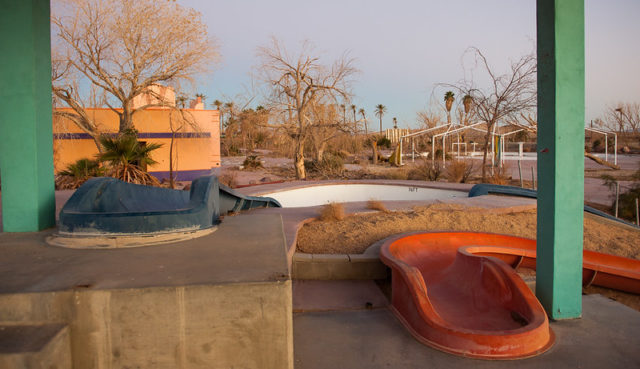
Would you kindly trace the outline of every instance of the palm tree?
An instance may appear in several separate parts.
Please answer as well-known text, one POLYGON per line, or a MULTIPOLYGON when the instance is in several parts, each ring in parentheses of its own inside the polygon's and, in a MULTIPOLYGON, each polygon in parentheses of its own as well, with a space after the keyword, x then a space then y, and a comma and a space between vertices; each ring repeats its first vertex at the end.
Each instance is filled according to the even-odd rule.
POLYGON ((464 124, 467 125, 468 123, 468 117, 471 110, 472 102, 473 104, 473 99, 471 95, 468 94, 463 97, 464 113, 465 113, 464 120, 464 124))
POLYGON ((444 96, 444 100, 446 105, 447 115, 448 124, 451 124, 451 117, 450 113, 455 97, 454 99, 455 94, 451 91, 447 91, 444 96))
POLYGON ((100 142, 104 149, 102 153, 97 156, 98 160, 109 164, 105 174, 111 177, 117 178, 126 182, 148 185, 159 185, 158 180, 146 172, 146 166, 157 163, 156 161, 151 158, 151 152, 161 147, 163 145, 154 143, 145 145, 140 144, 135 136, 126 134, 113 138, 105 136, 100 137, 100 142))
POLYGON ((176 104, 179 108, 183 108, 184 109, 186 104, 187 98, 186 96, 181 95, 177 97, 176 98, 176 104))
POLYGON ((219 112, 220 119, 219 124, 220 122, 220 134, 222 134, 223 124, 223 113, 221 109, 221 106, 224 104, 219 100, 217 99, 213 101, 212 105, 216 107, 216 108, 219 112))
POLYGON ((196 100, 195 98, 195 103, 192 103, 195 108, 195 104, 202 103, 204 107, 204 102, 207 96, 202 93, 197 93, 195 94, 196 100))
POLYGON ((359 114, 361 115, 364 122, 365 131, 365 135, 368 135, 368 130, 366 117, 366 113, 364 108, 360 108, 359 110, 359 114))
POLYGON ((380 104, 376 105, 374 112, 376 116, 378 116, 380 120, 380 128, 379 132, 382 133, 382 118, 386 112, 388 110, 387 109, 383 104, 380 104))

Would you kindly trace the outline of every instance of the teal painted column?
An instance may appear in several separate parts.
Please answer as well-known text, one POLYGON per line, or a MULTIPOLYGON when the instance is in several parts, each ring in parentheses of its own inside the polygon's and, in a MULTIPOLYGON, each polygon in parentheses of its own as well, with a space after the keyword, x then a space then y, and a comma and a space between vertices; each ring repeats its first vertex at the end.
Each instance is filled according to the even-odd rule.
POLYGON ((4 232, 21 232, 36 231, 51 227, 55 224, 55 203, 52 134, 51 61, 50 30, 50 7, 49 0, 0 0, 0 171, 2 183, 2 216, 4 232))
POLYGON ((584 0, 537 0, 538 111, 538 172, 539 182, 537 206, 537 265, 536 294, 551 318, 556 320, 578 318, 582 312, 581 280, 582 276, 584 174, 584 0))

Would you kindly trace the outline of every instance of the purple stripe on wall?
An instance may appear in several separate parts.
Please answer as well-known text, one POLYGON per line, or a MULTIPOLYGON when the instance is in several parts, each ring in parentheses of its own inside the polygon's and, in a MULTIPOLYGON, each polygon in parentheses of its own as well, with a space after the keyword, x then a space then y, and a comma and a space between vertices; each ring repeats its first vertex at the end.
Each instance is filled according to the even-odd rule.
MULTIPOLYGON (((207 138, 211 137, 210 132, 186 132, 180 133, 178 132, 174 134, 174 138, 207 138)), ((164 133, 139 133, 137 138, 172 138, 172 132, 166 132, 164 133)))
MULTIPOLYGON (((179 181, 191 181, 199 177, 207 175, 213 174, 211 169, 206 169, 204 170, 196 170, 178 171, 174 171, 174 180, 179 181)), ((148 172, 162 182, 163 179, 169 179, 169 171, 158 171, 156 172, 148 172)))
MULTIPOLYGON (((86 133, 54 133, 54 139, 93 139, 90 135, 86 133)), ((211 138, 211 133, 209 132, 176 132, 174 138, 211 138)), ((140 133, 136 136, 141 139, 158 138, 172 138, 172 132, 162 132, 160 133, 140 133)), ((118 134, 110 133, 106 133, 105 136, 114 137, 118 134)))

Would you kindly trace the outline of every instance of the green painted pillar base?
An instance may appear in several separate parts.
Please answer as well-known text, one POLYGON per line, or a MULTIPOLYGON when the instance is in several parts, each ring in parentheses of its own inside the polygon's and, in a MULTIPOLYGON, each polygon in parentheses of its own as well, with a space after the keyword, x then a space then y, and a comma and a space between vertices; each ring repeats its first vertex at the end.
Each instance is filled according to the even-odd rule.
POLYGON ((537 265, 536 294, 551 318, 555 320, 577 318, 582 314, 582 260, 583 238, 584 166, 584 4, 583 0, 537 0, 538 106, 538 174, 539 182, 537 206, 537 265))
POLYGON ((0 89, 0 171, 2 182, 2 219, 4 232, 24 232, 41 230, 55 225, 55 203, 52 134, 51 61, 50 32, 50 9, 49 0, 26 0, 20 1, 0 0, 0 89))

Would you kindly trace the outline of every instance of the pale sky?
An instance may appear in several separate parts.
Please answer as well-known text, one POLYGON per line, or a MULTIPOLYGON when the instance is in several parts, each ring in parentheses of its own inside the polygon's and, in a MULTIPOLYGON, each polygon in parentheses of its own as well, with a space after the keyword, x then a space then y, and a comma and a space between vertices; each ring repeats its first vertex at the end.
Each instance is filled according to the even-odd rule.
MULTIPOLYGON (((441 102, 440 92, 432 96, 436 83, 454 83, 464 77, 461 56, 469 46, 479 47, 497 72, 504 73, 510 60, 517 59, 535 48, 536 24, 535 0, 465 0, 455 1, 411 0, 382 1, 378 0, 329 0, 319 1, 297 0, 239 0, 229 1, 177 0, 180 4, 191 7, 201 12, 210 34, 216 37, 221 46, 222 61, 214 73, 200 80, 195 90, 205 93, 208 104, 217 98, 223 101, 252 89, 251 71, 259 62, 255 52, 259 46, 267 45, 271 36, 280 39, 288 50, 295 51, 303 40, 312 41, 324 62, 329 63, 346 50, 356 59, 355 66, 361 71, 353 87, 355 105, 365 108, 370 119, 377 120, 373 115, 374 106, 381 103, 388 107, 388 111, 384 118, 384 126, 390 128, 392 117, 397 117, 401 127, 415 127, 416 112, 427 108, 430 101, 441 102)), ((600 117, 606 105, 620 102, 640 102, 640 20, 640 0, 585 0, 586 64, 586 121, 600 117)), ((261 104, 260 96, 250 107, 261 104)))

